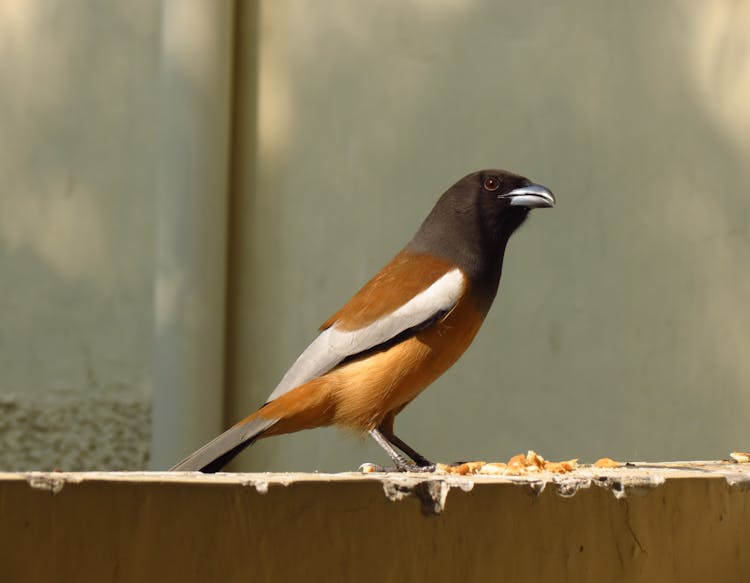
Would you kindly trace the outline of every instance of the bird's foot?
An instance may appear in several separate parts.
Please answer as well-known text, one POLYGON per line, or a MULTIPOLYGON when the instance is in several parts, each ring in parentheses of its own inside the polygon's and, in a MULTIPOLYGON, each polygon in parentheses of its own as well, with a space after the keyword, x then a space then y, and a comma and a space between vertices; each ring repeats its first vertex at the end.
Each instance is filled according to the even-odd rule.
POLYGON ((391 457, 396 467, 397 471, 407 473, 430 473, 435 471, 436 466, 432 463, 420 455, 413 461, 401 455, 393 456, 391 457))
POLYGON ((435 464, 424 465, 420 465, 412 462, 407 462, 402 465, 397 465, 397 471, 405 473, 433 473, 436 468, 435 464))
POLYGON ((429 464, 425 465, 411 464, 409 469, 405 470, 406 471, 420 473, 434 473, 436 469, 436 464, 429 464))
POLYGON ((359 466, 358 470, 363 473, 430 473, 434 472, 436 468, 435 464, 419 465, 413 462, 405 460, 402 460, 394 466, 383 466, 378 464, 368 463, 364 463, 359 466))

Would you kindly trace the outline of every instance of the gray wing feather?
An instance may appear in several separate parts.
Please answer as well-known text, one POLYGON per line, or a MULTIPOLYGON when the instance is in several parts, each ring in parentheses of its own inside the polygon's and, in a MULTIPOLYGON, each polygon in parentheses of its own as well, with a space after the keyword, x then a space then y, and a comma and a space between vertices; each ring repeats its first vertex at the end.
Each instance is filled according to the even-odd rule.
POLYGON ((268 398, 267 403, 303 384, 328 372, 349 356, 359 353, 386 342, 404 331, 428 321, 441 312, 448 312, 455 306, 463 292, 465 285, 464 277, 459 269, 454 269, 444 275, 425 290, 395 311, 387 316, 379 319, 362 329, 349 331, 337 329, 336 323, 322 332, 297 359, 268 398))

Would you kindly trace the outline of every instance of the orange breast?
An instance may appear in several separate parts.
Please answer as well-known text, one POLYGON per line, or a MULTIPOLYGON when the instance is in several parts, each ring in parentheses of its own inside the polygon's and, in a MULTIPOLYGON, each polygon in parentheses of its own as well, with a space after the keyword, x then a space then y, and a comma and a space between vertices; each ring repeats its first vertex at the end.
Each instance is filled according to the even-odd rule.
POLYGON ((347 364, 329 373, 331 397, 333 408, 332 423, 359 430, 368 430, 379 425, 387 414, 404 406, 455 363, 468 347, 482 324, 484 316, 474 306, 469 295, 465 294, 454 310, 441 322, 425 330, 413 337, 386 350, 347 364))

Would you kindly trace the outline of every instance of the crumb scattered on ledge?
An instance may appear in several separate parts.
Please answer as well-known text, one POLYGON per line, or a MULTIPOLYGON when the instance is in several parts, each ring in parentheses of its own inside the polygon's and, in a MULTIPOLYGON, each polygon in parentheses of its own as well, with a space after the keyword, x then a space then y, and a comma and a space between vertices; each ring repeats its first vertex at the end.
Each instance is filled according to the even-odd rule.
POLYGON ((621 467, 623 464, 612 459, 607 457, 604 457, 597 460, 593 465, 594 467, 601 468, 612 468, 621 467))
POLYGON ((750 463, 750 453, 744 452, 731 452, 730 457, 737 463, 750 463))
MULTIPOLYGON (((511 458, 506 462, 488 462, 480 461, 468 462, 453 466, 442 464, 437 464, 436 473, 470 475, 524 475, 542 471, 557 473, 566 473, 574 471, 578 466, 578 460, 574 459, 557 462, 549 461, 530 449, 526 454, 519 454, 511 458)), ((607 458, 602 458, 615 465, 599 466, 600 467, 617 467, 622 465, 607 458)))

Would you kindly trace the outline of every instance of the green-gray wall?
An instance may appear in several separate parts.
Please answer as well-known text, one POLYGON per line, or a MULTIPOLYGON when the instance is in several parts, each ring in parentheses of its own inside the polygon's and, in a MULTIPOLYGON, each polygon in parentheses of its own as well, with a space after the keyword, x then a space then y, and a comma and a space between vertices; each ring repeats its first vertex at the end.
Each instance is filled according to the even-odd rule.
MULTIPOLYGON (((535 212, 509 245, 499 297, 473 346, 459 363, 397 418, 399 435, 436 460, 501 459, 532 447, 547 457, 646 459, 720 458, 750 441, 750 185, 750 8, 734 2, 518 3, 471 0, 352 2, 343 0, 238 2, 234 15, 234 90, 227 160, 193 154, 189 168, 201 185, 202 199, 228 209, 228 229, 208 219, 195 236, 229 243, 201 262, 184 256, 186 295, 214 261, 228 264, 225 360, 215 354, 217 328, 186 327, 190 348, 159 334, 165 308, 152 300, 164 217, 164 193, 180 181, 179 159, 164 153, 186 122, 203 114, 213 125, 227 89, 210 76, 188 75, 176 95, 163 82, 175 78, 165 41, 173 2, 139 2, 117 13, 90 11, 96 3, 79 0, 64 10, 89 14, 81 23, 61 16, 61 4, 10 2, 0 40, 16 52, 0 54, 3 85, 0 142, 0 226, 2 297, 0 401, 7 408, 26 401, 43 405, 64 387, 88 399, 111 390, 146 407, 162 398, 157 428, 174 422, 179 439, 154 431, 151 445, 144 413, 137 442, 163 467, 216 431, 215 407, 224 406, 226 424, 258 406, 325 319, 405 243, 443 190, 467 172, 484 167, 508 167, 550 187, 558 197, 558 208, 535 212), (88 38, 87 50, 57 56, 45 75, 28 72, 48 60, 45 30, 56 30, 62 46, 88 38), (208 386, 180 387, 196 375, 158 372, 203 370, 199 355, 207 353, 208 386), (190 116, 163 115, 179 94, 189 102, 190 116), (182 396, 212 404, 164 409, 182 396), (220 172, 230 167, 227 187, 220 172)), ((385 458, 375 445, 333 430, 321 430, 263 441, 244 453, 238 469, 342 470, 385 458)), ((48 430, 43 424, 8 427, 0 425, 3 466, 54 466, 59 456, 13 457, 7 444, 48 430)), ((140 467, 139 453, 116 465, 100 455, 116 437, 108 436, 75 464, 81 467, 140 467)), ((224 41, 195 34, 201 53, 226 66, 224 41)), ((213 153, 223 137, 202 124, 194 140, 213 153)), ((224 327, 221 280, 210 290, 216 326, 224 327)), ((178 46, 187 64, 197 61, 195 46, 178 46)), ((80 432, 74 417, 54 435, 80 432)), ((187 17, 178 26, 204 30, 187 17)))

